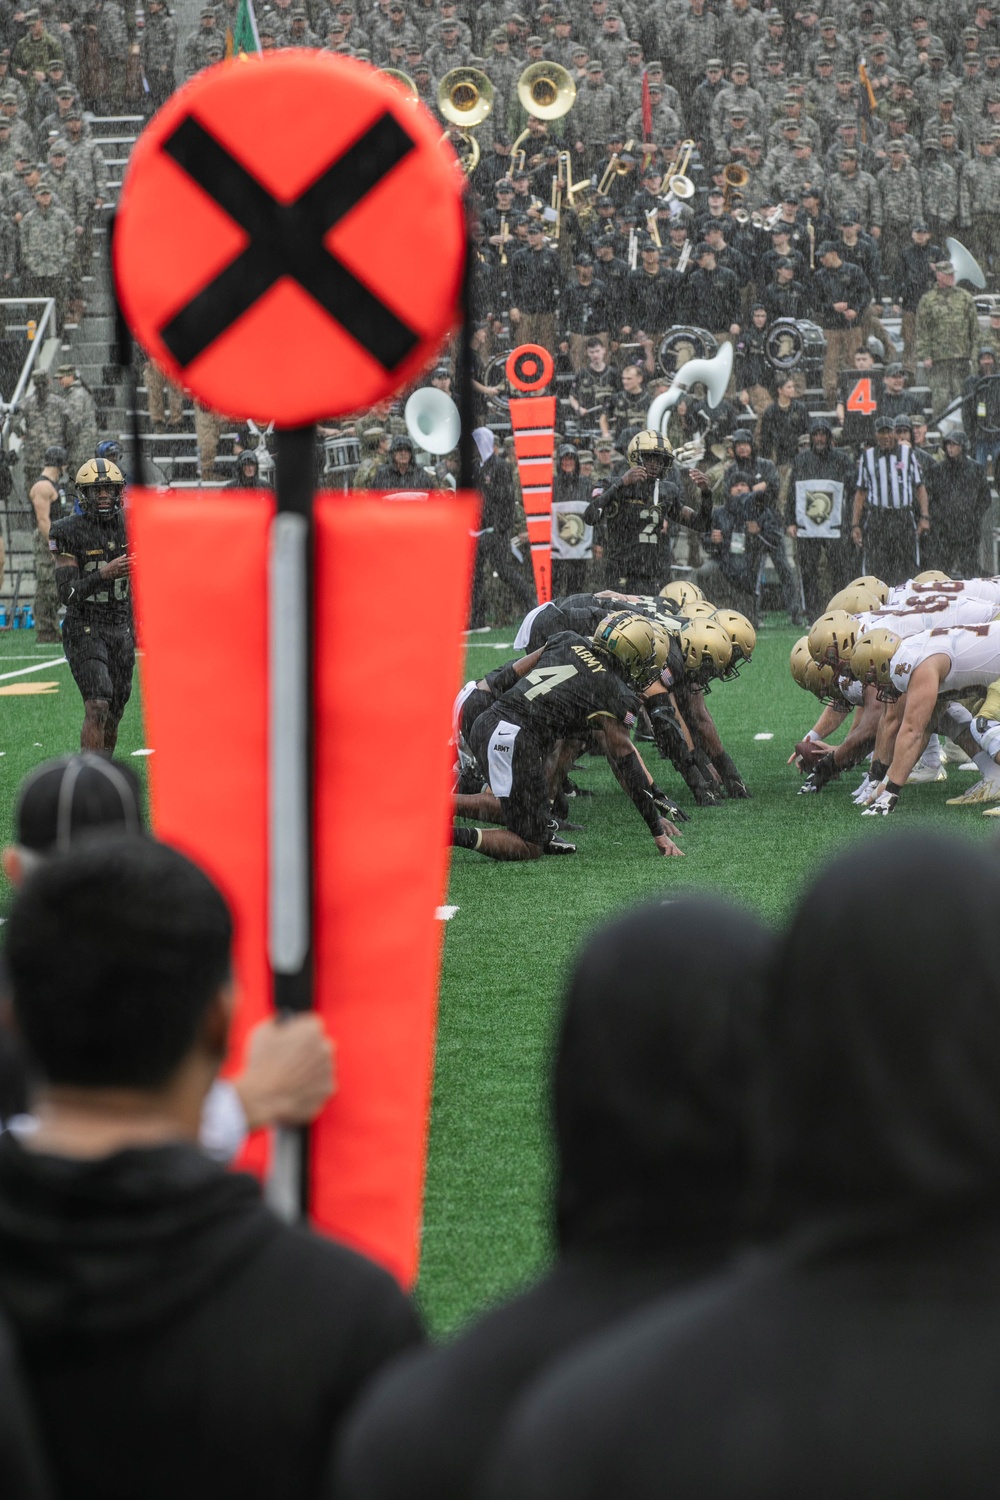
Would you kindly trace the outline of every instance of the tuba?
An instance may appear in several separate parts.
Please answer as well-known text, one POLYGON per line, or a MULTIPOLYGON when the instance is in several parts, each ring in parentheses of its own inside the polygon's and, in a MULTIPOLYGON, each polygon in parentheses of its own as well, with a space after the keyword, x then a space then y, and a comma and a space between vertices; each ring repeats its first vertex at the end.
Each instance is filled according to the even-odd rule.
POLYGON ((414 79, 404 71, 388 67, 378 70, 381 74, 394 82, 400 89, 409 102, 415 104, 419 102, 419 95, 414 79))
MULTIPOLYGON (((530 65, 521 73, 517 86, 518 100, 529 116, 546 121, 560 119, 571 110, 576 98, 576 86, 568 70, 555 62, 541 61, 530 65)), ((511 168, 523 171, 525 160, 522 144, 529 134, 527 129, 516 138, 511 153, 511 168)))
POLYGON ((480 147, 471 131, 485 120, 492 111, 494 98, 493 86, 486 74, 477 68, 459 67, 449 71, 442 79, 437 92, 437 106, 440 113, 450 124, 458 127, 469 149, 463 161, 463 168, 468 176, 475 171, 480 159, 480 147))
POLYGON ((733 194, 741 192, 749 180, 750 174, 746 167, 738 163, 730 163, 723 170, 724 196, 724 207, 728 212, 733 194))

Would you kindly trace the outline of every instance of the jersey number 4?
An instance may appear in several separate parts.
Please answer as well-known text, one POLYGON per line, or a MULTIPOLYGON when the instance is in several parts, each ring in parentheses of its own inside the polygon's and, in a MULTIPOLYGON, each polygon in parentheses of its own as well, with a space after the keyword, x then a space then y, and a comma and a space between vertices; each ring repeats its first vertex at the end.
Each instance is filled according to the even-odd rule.
POLYGON ((577 675, 577 669, 573 664, 548 667, 538 667, 526 675, 526 681, 534 685, 523 696, 529 701, 546 694, 559 684, 577 675))
POLYGON ((845 409, 851 412, 860 413, 867 417, 872 415, 877 409, 878 402, 873 398, 871 378, 865 377, 857 381, 847 399, 845 409))

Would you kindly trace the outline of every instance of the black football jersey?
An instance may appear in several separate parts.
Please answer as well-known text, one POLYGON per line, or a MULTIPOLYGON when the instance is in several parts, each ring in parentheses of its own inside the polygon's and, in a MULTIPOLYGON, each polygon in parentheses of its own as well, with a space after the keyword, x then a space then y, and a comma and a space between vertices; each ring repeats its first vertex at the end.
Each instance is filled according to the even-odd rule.
POLYGON ((590 721, 608 716, 624 722, 627 716, 638 711, 638 698, 618 673, 609 654, 596 649, 592 641, 567 630, 548 641, 536 666, 496 701, 504 716, 528 728, 543 742, 586 731, 590 721))
POLYGON ((675 509, 679 492, 671 480, 661 479, 658 483, 646 481, 631 486, 615 485, 605 498, 601 517, 605 530, 605 544, 610 568, 629 575, 653 579, 659 576, 663 565, 660 559, 661 530, 664 519, 675 509))
MULTIPOLYGON (((98 521, 87 515, 73 515, 57 522, 50 530, 50 550, 56 557, 60 555, 73 556, 82 574, 89 573, 127 551, 124 515, 119 509, 108 521, 98 521)), ((123 576, 108 583, 107 588, 84 598, 72 599, 67 606, 67 615, 86 618, 89 623, 104 623, 117 628, 131 623, 132 611, 129 579, 123 576)))
POLYGON ((611 601, 597 600, 593 594, 577 594, 554 599, 544 606, 536 615, 532 623, 527 646, 528 653, 537 650, 555 635, 568 631, 584 636, 591 636, 599 623, 614 607, 611 601))

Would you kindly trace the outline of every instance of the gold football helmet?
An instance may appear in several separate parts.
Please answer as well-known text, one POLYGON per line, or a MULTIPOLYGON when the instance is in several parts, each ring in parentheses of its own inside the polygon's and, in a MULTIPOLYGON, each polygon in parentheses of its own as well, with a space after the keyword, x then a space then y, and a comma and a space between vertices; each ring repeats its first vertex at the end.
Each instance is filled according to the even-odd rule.
POLYGON ((901 636, 882 627, 870 631, 857 641, 851 660, 851 669, 855 677, 865 685, 874 685, 883 693, 895 693, 890 676, 891 661, 901 642, 901 636))
POLYGON ((632 684, 640 691, 654 682, 666 665, 670 647, 670 637, 665 629, 647 617, 626 611, 608 614, 599 624, 593 635, 594 645, 614 656, 623 667, 632 684))
POLYGON ((808 636, 809 651, 818 665, 828 664, 835 667, 842 662, 849 663, 857 640, 857 623, 851 615, 842 609, 823 614, 813 625, 808 636))
POLYGON ((667 603, 675 613, 685 613, 685 605, 704 599, 704 593, 698 586, 686 580, 675 580, 659 591, 659 598, 667 603))
POLYGON ((632 467, 643 466, 648 458, 659 456, 663 461, 664 468, 669 468, 673 462, 673 449, 669 441, 658 432, 653 430, 645 430, 635 435, 628 444, 626 451, 627 463, 632 467))
POLYGON ((860 584, 851 584, 841 590, 830 599, 827 608, 827 613, 842 609, 853 616, 876 610, 881 607, 882 601, 876 593, 860 584))
POLYGON ((801 688, 814 694, 817 698, 826 699, 831 693, 834 680, 834 668, 829 665, 818 666, 809 652, 808 638, 804 635, 793 646, 790 656, 790 668, 793 679, 801 688))
POLYGON ((93 458, 84 463, 76 473, 75 483, 83 512, 104 517, 112 516, 120 507, 125 484, 124 474, 116 464, 105 458, 93 458))
POLYGON ((932 569, 925 570, 914 576, 913 581, 914 584, 926 584, 936 582, 951 582, 952 580, 948 574, 940 570, 932 569))
POLYGON ((718 609, 713 617, 729 633, 733 646, 732 675, 736 676, 739 663, 751 661, 756 644, 756 631, 751 621, 739 611, 727 608, 718 609))
POLYGON ((714 617, 716 613, 716 605, 703 598, 689 602, 681 612, 684 619, 708 618, 714 617))
POLYGON ((679 638, 679 643, 684 656, 686 675, 696 683, 705 687, 714 678, 723 677, 729 670, 733 656, 733 643, 727 631, 713 618, 700 617, 689 621, 682 629, 679 638))
POLYGON ((863 575, 852 580, 848 587, 863 587, 876 594, 882 604, 886 603, 890 591, 889 587, 884 581, 873 575, 863 575))

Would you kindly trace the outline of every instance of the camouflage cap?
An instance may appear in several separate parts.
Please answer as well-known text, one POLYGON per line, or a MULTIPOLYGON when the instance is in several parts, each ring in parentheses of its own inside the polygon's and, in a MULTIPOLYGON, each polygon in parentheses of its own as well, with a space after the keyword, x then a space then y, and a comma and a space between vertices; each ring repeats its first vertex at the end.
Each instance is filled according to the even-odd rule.
POLYGON ((59 365, 56 370, 57 377, 77 377, 77 367, 72 363, 67 362, 59 365))
POLYGON ((949 259, 945 259, 934 263, 933 269, 939 274, 944 275, 955 275, 955 266, 953 261, 949 259))
POLYGON ((74 86, 69 84, 63 84, 58 86, 55 92, 57 98, 74 98, 76 93, 74 86))
POLYGON ((50 157, 62 155, 66 155, 68 150, 67 143, 60 138, 56 138, 49 144, 48 153, 50 157))
POLYGON ((18 96, 16 92, 12 90, 5 90, 0 95, 0 105, 10 103, 18 104, 18 96))
POLYGON ((589 450, 584 449, 579 451, 577 455, 578 460, 581 464, 586 463, 593 463, 594 459, 594 453, 589 450))

